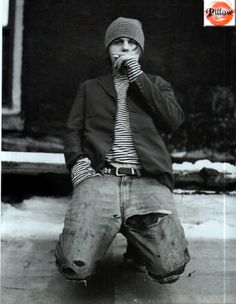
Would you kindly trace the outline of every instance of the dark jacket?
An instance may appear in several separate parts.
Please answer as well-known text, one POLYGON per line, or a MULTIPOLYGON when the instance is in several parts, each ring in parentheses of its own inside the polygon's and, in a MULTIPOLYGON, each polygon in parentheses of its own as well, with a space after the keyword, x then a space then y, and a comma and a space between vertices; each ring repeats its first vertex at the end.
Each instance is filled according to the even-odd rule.
MULTIPOLYGON (((158 76, 142 73, 129 87, 127 94, 127 101, 130 117, 131 130, 135 146, 143 168, 148 175, 156 177, 160 183, 164 184, 172 190, 174 185, 171 159, 166 147, 160 135, 160 131, 171 133, 175 131, 184 120, 184 115, 180 107, 177 103, 171 85, 158 76)), ((67 167, 71 169, 77 160, 82 157, 87 156, 90 158, 92 167, 98 172, 105 164, 105 156, 112 146, 114 138, 115 117, 117 108, 116 94, 112 74, 98 78, 86 81, 80 85, 79 91, 72 107, 67 124, 65 140, 65 158, 67 167)))

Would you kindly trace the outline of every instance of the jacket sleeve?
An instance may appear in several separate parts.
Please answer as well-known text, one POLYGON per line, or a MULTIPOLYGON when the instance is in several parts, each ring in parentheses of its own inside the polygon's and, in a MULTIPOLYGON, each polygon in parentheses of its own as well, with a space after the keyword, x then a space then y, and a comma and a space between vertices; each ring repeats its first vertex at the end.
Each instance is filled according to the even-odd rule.
POLYGON ((171 85, 159 76, 153 76, 153 80, 149 77, 143 72, 143 73, 139 75, 133 83, 133 86, 135 86, 135 91, 142 95, 141 99, 145 106, 150 110, 155 121, 161 128, 164 132, 172 133, 177 130, 184 120, 184 114, 177 102, 171 85))
POLYGON ((79 90, 76 97, 70 112, 66 127, 64 142, 64 153, 66 164, 69 170, 70 170, 77 161, 79 159, 87 156, 83 150, 83 144, 82 142, 84 125, 85 105, 85 96, 84 92, 85 88, 85 84, 84 83, 80 85, 79 90))

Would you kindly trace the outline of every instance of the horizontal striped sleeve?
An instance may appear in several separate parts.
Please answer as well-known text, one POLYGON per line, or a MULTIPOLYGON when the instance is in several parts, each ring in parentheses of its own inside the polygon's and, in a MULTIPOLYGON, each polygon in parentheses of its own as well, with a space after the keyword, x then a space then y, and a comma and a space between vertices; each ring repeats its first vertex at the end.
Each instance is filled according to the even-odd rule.
POLYGON ((101 174, 97 173, 96 172, 91 166, 91 161, 88 159, 90 158, 82 158, 84 159, 79 159, 73 167, 71 173, 71 177, 74 190, 78 185, 80 183, 84 180, 86 179, 100 175, 101 174))
POLYGON ((137 60, 133 58, 129 58, 124 64, 127 70, 127 74, 129 81, 130 82, 131 82, 135 81, 137 77, 141 74, 142 74, 142 71, 140 65, 137 61, 137 60))

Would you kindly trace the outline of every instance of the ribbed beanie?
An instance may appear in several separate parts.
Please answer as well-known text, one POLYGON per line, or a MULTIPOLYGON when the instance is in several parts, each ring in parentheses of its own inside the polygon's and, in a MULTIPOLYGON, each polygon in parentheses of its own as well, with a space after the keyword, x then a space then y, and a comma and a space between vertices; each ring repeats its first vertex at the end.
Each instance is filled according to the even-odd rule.
POLYGON ((122 17, 119 17, 110 24, 107 29, 105 35, 105 48, 107 49, 109 45, 114 39, 122 37, 130 38, 136 41, 140 46, 143 52, 144 50, 144 35, 141 22, 135 19, 126 18, 122 17))

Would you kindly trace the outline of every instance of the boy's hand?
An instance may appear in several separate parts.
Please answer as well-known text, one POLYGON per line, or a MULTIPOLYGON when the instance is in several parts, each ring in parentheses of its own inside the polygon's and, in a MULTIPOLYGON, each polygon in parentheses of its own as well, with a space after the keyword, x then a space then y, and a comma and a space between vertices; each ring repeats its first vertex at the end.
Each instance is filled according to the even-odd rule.
POLYGON ((127 75, 130 83, 135 81, 136 79, 142 72, 140 65, 138 62, 139 56, 136 54, 134 54, 131 52, 127 53, 117 53, 113 54, 114 58, 118 57, 114 63, 114 68, 118 70, 124 71, 127 75))
POLYGON ((120 70, 123 66, 124 63, 130 59, 133 59, 137 61, 138 63, 139 56, 140 55, 138 55, 133 52, 126 52, 128 53, 120 52, 116 52, 118 53, 114 53, 113 56, 115 58, 117 58, 114 63, 113 67, 118 70, 120 70))

